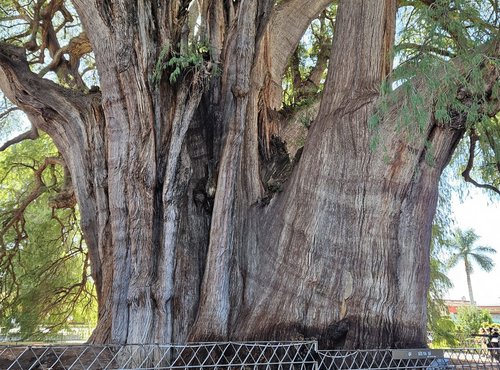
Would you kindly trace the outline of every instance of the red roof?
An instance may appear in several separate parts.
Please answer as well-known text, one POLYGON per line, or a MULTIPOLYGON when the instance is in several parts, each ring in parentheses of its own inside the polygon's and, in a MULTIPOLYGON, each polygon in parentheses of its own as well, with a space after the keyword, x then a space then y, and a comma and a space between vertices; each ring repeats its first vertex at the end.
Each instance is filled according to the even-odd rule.
POLYGON ((457 312, 457 308, 459 307, 455 306, 448 306, 448 312, 451 314, 456 314, 457 312))

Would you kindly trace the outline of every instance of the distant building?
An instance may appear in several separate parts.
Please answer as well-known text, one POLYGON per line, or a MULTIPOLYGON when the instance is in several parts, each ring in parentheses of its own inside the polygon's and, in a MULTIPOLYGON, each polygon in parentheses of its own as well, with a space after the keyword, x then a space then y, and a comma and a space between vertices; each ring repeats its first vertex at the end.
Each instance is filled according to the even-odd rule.
MULTIPOLYGON (((448 314, 452 315, 456 314, 459 307, 465 306, 469 306, 470 302, 463 297, 462 300, 443 300, 447 308, 448 314)), ((500 306, 483 306, 479 305, 478 308, 487 310, 491 315, 494 323, 500 323, 500 306)))
POLYGON ((449 314, 457 314, 457 311, 459 307, 468 306, 470 305, 470 301, 465 299, 463 296, 462 300, 444 300, 444 302, 447 308, 449 314))

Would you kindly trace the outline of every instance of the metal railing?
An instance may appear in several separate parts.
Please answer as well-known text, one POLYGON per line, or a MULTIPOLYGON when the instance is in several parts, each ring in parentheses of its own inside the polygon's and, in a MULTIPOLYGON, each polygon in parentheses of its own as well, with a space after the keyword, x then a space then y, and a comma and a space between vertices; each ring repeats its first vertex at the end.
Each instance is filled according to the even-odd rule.
POLYGON ((388 370, 411 369, 441 370, 456 369, 500 369, 500 354, 499 349, 451 349, 437 350, 421 349, 413 350, 366 350, 348 351, 344 350, 340 351, 318 351, 318 369, 326 370, 349 369, 369 369, 388 370))
POLYGON ((312 369, 316 367, 316 362, 313 356, 317 349, 315 342, 252 342, 248 343, 230 342, 207 343, 179 345, 134 345, 114 346, 110 345, 100 346, 91 345, 81 346, 49 346, 45 347, 33 346, 12 346, 0 347, 0 369, 5 370, 63 369, 68 370, 98 370, 165 369, 305 369, 312 369))
POLYGON ((370 350, 340 351, 318 350, 317 342, 238 342, 194 343, 183 345, 160 345, 156 344, 115 346, 111 345, 35 346, 0 346, 0 370, 33 370, 37 369, 56 370, 76 370, 187 369, 239 369, 243 370, 256 369, 291 369, 332 370, 369 369, 388 370, 411 369, 441 370, 456 369, 500 369, 500 349, 456 349, 434 350, 425 349, 409 350, 370 350))

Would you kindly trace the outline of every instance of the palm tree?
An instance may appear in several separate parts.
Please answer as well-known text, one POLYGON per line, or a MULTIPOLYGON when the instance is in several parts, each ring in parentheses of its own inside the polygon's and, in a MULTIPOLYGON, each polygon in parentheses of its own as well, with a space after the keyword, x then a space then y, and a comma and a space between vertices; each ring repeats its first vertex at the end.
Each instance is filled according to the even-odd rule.
POLYGON ((493 259, 487 255, 496 253, 495 249, 488 246, 474 246, 475 243, 480 237, 475 233, 473 229, 468 229, 464 231, 460 229, 455 229, 454 236, 449 242, 449 247, 452 253, 448 261, 448 265, 450 268, 456 266, 462 260, 464 263, 471 305, 475 305, 471 281, 471 275, 473 272, 473 267, 472 262, 474 262, 483 270, 488 272, 492 270, 494 266, 493 259))

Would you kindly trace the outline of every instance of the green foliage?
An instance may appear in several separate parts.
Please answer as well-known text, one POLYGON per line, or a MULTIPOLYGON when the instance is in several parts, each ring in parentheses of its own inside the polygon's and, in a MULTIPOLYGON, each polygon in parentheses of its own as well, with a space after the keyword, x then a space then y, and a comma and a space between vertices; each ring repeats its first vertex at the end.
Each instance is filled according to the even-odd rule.
POLYGON ((473 260, 483 271, 491 271, 494 266, 493 259, 487 255, 496 253, 496 250, 487 246, 474 246, 479 237, 474 231, 473 229, 468 229, 464 231, 460 229, 456 229, 453 238, 447 241, 449 249, 453 252, 448 262, 449 267, 455 267, 460 261, 464 261, 467 267, 468 273, 473 273, 474 269, 472 264, 473 260))
POLYGON ((487 64, 489 69, 500 71, 500 64, 495 60, 489 58, 475 49, 460 54, 453 62, 432 56, 423 56, 415 61, 408 61, 397 68, 394 77, 400 85, 395 91, 391 91, 384 95, 375 117, 370 120, 370 128, 375 129, 382 122, 390 107, 399 102, 399 113, 394 124, 395 130, 407 133, 410 139, 420 138, 427 124, 431 118, 431 114, 440 126, 449 127, 463 124, 468 128, 478 125, 490 125, 490 117, 485 113, 491 110, 488 106, 490 90, 485 89, 484 65, 487 64))
POLYGON ((447 310, 443 300, 443 297, 447 290, 454 285, 446 275, 447 267, 442 258, 444 242, 448 236, 447 230, 453 221, 450 217, 449 188, 442 184, 437 211, 432 229, 431 251, 430 262, 430 282, 427 299, 428 328, 432 335, 432 345, 435 347, 452 347, 458 344, 455 334, 456 329, 454 324, 447 314, 444 314, 447 310))
MULTIPOLYGON (((437 0, 430 6, 418 1, 409 1, 403 2, 398 14, 399 27, 396 41, 395 54, 396 67, 390 78, 391 84, 386 84, 382 88, 383 95, 375 118, 371 119, 369 125, 373 132, 372 147, 377 147, 379 140, 378 135, 383 135, 379 128, 391 107, 398 103, 399 113, 393 124, 394 129, 407 135, 410 139, 421 138, 424 133, 423 129, 432 118, 442 127, 456 128, 465 126, 467 130, 492 126, 491 114, 496 112, 495 107, 498 91, 498 82, 491 90, 487 88, 485 78, 492 73, 498 74, 500 66, 498 58, 494 57, 492 40, 497 36, 498 28, 493 19, 498 19, 499 11, 492 2, 482 1, 459 0, 451 2, 444 0, 437 0)), ((497 136, 491 135, 489 141, 483 133, 481 140, 483 144, 481 150, 490 160, 483 161, 480 166, 489 169, 479 171, 489 181, 499 183, 498 169, 496 157, 500 151, 497 147, 497 136), (495 140, 494 149, 490 148, 495 140)), ((464 163, 468 156, 456 156, 454 160, 464 163)), ((432 153, 428 152, 428 162, 432 164, 432 153)))
POLYGON ((320 14, 318 18, 314 20, 306 31, 288 65, 282 83, 284 92, 283 97, 283 103, 285 111, 289 110, 293 111, 308 107, 318 100, 323 88, 327 70, 327 62, 330 52, 330 48, 333 36, 333 25, 337 10, 337 5, 333 4, 320 14))
POLYGON ((456 326, 452 319, 448 316, 439 316, 435 322, 432 327, 432 348, 445 348, 458 346, 459 342, 456 336, 456 326))
POLYGON ((456 324, 458 332, 462 338, 466 338, 470 337, 474 334, 480 333, 481 327, 491 324, 493 321, 490 313, 486 310, 478 308, 474 306, 464 306, 457 309, 456 324))
POLYGON ((167 66, 171 67, 172 71, 170 74, 169 80, 171 84, 175 83, 180 75, 181 75, 181 71, 188 70, 190 67, 195 69, 200 68, 203 63, 203 58, 202 54, 198 53, 190 53, 186 55, 176 55, 172 56, 170 60, 167 62, 167 66))
POLYGON ((47 205, 64 187, 63 171, 60 165, 48 165, 41 174, 41 185, 36 179, 35 173, 44 167, 46 157, 58 157, 57 151, 48 137, 43 136, 35 141, 18 143, 0 154, 0 227, 0 327, 10 328, 19 327, 24 336, 35 338, 42 335, 39 330, 41 326, 54 331, 74 322, 95 326, 97 305, 95 301, 93 284, 89 276, 88 257, 79 226, 78 209, 52 209, 47 205))
MULTIPOLYGON (((87 251, 79 227, 78 208, 55 209, 55 200, 67 189, 62 159, 49 138, 44 135, 36 140, 19 143, 0 153, 0 327, 19 327, 24 336, 38 335, 41 326, 54 331, 71 323, 77 322, 89 325, 95 324, 97 308, 88 263, 87 251)), ((84 92, 88 91, 87 85, 98 85, 98 81, 94 58, 90 50, 84 52, 84 39, 79 19, 73 6, 67 1, 0 1, 0 36, 3 42, 25 47, 29 64, 33 71, 66 87, 74 88, 84 92), (77 68, 67 68, 67 63, 53 64, 55 55, 71 56, 71 64, 77 68), (82 36, 77 47, 84 55, 72 54, 72 41, 76 41, 77 36, 82 36)), ((0 143, 28 130, 30 126, 25 116, 12 111, 13 107, 2 95, 0 103, 0 143)))
MULTIPOLYGON (((500 116, 496 116, 485 118, 475 126, 475 132, 478 136, 477 150, 475 151, 474 164, 471 174, 473 178, 480 179, 485 183, 489 184, 497 188, 500 188, 499 166, 500 162, 500 116)), ((468 158, 470 152, 467 146, 470 145, 470 141, 463 143, 460 153, 462 158, 468 158)), ((460 173, 465 170, 465 159, 456 166, 456 171, 460 173)))
POLYGON ((170 51, 170 45, 168 44, 161 48, 154 70, 151 75, 150 77, 150 81, 153 85, 157 86, 160 83, 163 72, 167 67, 168 65, 165 61, 170 51))
MULTIPOLYGON (((472 229, 464 231, 458 229, 450 232, 454 221, 451 217, 451 187, 448 183, 449 179, 449 172, 441 180, 437 212, 434 221, 432 233, 430 272, 430 286, 428 294, 428 328, 432 333, 433 347, 452 347, 460 344, 472 334, 480 333, 480 328, 483 322, 491 322, 491 315, 486 310, 480 310, 474 306, 461 307, 454 324, 446 313, 446 307, 442 299, 447 290, 453 285, 446 274, 450 266, 461 261, 466 255, 472 262, 478 255, 480 262, 484 260, 484 253, 491 253, 491 249, 487 247, 479 247, 474 245, 478 238, 472 229)), ((490 263, 486 263, 486 268, 490 267, 490 263)))
POLYGON ((447 264, 449 268, 456 266, 459 262, 463 262, 465 267, 465 271, 467 278, 469 294, 471 303, 474 304, 473 292, 471 282, 471 275, 474 271, 473 266, 474 263, 478 265, 483 271, 491 271, 494 265, 493 260, 487 255, 496 253, 496 250, 487 246, 476 246, 475 244, 479 237, 479 236, 475 234, 474 230, 470 229, 463 231, 459 229, 455 229, 453 236, 451 238, 443 240, 443 243, 451 254, 448 260, 447 264))
POLYGON ((215 68, 212 71, 212 63, 209 62, 210 58, 210 47, 206 43, 200 42, 190 43, 186 51, 183 52, 174 50, 170 44, 163 46, 161 50, 153 72, 150 78, 151 83, 156 86, 160 83, 162 77, 164 72, 168 73, 170 84, 175 84, 182 75, 185 75, 191 72, 201 71, 206 72, 211 75, 217 75, 219 69, 215 68))

